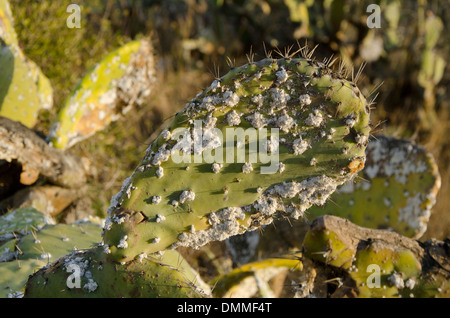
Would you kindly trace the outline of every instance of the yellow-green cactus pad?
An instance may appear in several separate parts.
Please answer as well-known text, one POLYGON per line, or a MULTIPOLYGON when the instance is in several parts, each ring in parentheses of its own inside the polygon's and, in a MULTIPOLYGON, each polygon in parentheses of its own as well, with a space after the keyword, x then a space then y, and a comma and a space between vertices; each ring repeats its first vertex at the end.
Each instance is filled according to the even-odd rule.
POLYGON ((423 245, 423 250, 415 251, 393 246, 387 247, 376 241, 370 244, 365 248, 358 251, 355 256, 355 260, 352 266, 349 270, 350 276, 355 282, 358 290, 358 297, 385 298, 383 297, 421 298, 450 297, 450 277, 448 269, 448 265, 450 261, 450 255, 448 252, 448 242, 427 241, 423 245), (432 259, 435 252, 439 253, 440 259, 432 259), (379 280, 377 281, 376 275, 379 275, 379 280))
POLYGON ((120 192, 113 197, 105 228, 104 239, 111 257, 120 262, 129 261, 141 252, 152 253, 178 246, 200 247, 210 241, 219 240, 271 223, 277 211, 299 219, 310 206, 323 204, 338 185, 348 180, 364 166, 365 152, 369 134, 369 110, 365 99, 357 87, 321 63, 301 58, 291 59, 267 59, 235 68, 201 92, 180 111, 147 150, 144 158, 134 172, 124 183, 120 192))
POLYGON ((53 90, 49 79, 45 76, 37 65, 26 57, 21 50, 17 41, 17 36, 13 27, 13 19, 9 6, 8 1, 1 1, 0 8, 0 111, 0 116, 6 117, 19 122, 28 127, 32 127, 37 123, 38 119, 39 111, 43 109, 50 109, 53 105, 53 90))
POLYGON ((417 279, 421 273, 421 265, 417 257, 411 251, 400 248, 391 248, 381 247, 375 242, 365 248, 357 252, 351 268, 349 269, 350 275, 355 281, 359 292, 358 296, 363 298, 370 297, 398 297, 407 292, 407 297, 409 292, 413 293, 413 286, 417 283, 417 279), (377 285, 377 281, 375 277, 379 272, 379 285, 377 285))
POLYGON ((12 14, 10 6, 8 0, 2 0, 0 3, 0 38, 8 45, 14 44, 18 46, 17 36, 14 29, 14 23, 12 14))
POLYGON ((144 39, 140 41, 133 41, 121 47, 109 54, 93 68, 88 73, 81 81, 65 102, 53 126, 49 136, 49 141, 57 148, 67 148, 101 130, 113 121, 115 121, 137 104, 141 104, 150 93, 155 80, 153 52, 150 43, 144 39))
POLYGON ((29 60, 24 56, 19 47, 13 44, 7 46, 0 38, 0 65, 2 72, 0 72, 0 116, 6 117, 19 122, 30 128, 34 126, 37 122, 40 110, 51 108, 53 104, 53 91, 50 82, 35 63, 29 60))
POLYGON ((425 88, 433 88, 442 78, 445 70, 446 62, 445 58, 436 53, 435 49, 436 45, 444 30, 444 24, 438 16, 430 15, 426 17, 424 25, 424 46, 422 54, 422 61, 418 77, 418 83, 425 88))
POLYGON ((364 169, 360 171, 357 178, 342 185, 331 196, 331 200, 321 207, 314 207, 308 210, 308 217, 312 219, 320 215, 328 214, 347 218, 354 223, 364 227, 382 229, 390 229, 408 237, 417 238, 423 235, 426 230, 428 221, 441 183, 437 165, 432 155, 423 148, 407 140, 383 136, 376 136, 371 138, 366 149, 366 163, 364 169))
POLYGON ((376 298, 387 297, 415 297, 419 298, 432 297, 450 297, 450 250, 449 241, 440 242, 433 240, 422 243, 390 231, 370 229, 357 226, 345 219, 328 215, 317 218, 312 222, 310 231, 306 235, 303 244, 304 256, 315 261, 316 265, 323 271, 332 273, 345 284, 337 288, 331 296, 368 297, 376 298))

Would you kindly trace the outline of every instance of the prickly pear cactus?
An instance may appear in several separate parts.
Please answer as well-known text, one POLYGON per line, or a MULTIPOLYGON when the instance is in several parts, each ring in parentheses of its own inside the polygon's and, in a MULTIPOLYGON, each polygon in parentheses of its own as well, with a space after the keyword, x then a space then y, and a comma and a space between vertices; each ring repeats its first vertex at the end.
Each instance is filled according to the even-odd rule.
POLYGON ((152 298, 172 298, 183 297, 188 298, 208 296, 210 292, 208 286, 203 283, 198 275, 176 251, 168 251, 161 256, 141 257, 125 265, 118 265, 106 258, 102 247, 75 252, 60 259, 48 267, 40 270, 29 279, 25 293, 25 297, 56 297, 60 298, 69 297, 98 297, 102 298, 117 297, 135 298, 139 297, 152 298))
POLYGON ((48 139, 57 148, 68 148, 98 131, 119 118, 137 104, 141 104, 150 93, 152 85, 155 80, 153 52, 150 43, 144 39, 140 41, 133 41, 121 47, 108 55, 93 68, 81 81, 65 102, 53 126, 48 139))
POLYGON ((0 116, 7 117, 13 120, 18 121, 28 127, 34 126, 37 122, 40 109, 52 108, 53 103, 53 91, 50 82, 37 65, 26 57, 21 50, 18 44, 16 35, 13 26, 13 18, 7 1, 2 1, 0 8, 0 66, 2 71, 0 73, 0 116))
MULTIPOLYGON (((19 297, 23 296, 24 288, 29 276, 39 269, 78 249, 87 249, 98 243, 101 239, 101 233, 102 223, 96 218, 90 218, 71 224, 47 224, 43 226, 30 227, 27 235, 13 239, 0 246, 0 287, 0 297, 19 297)), ((28 216, 21 215, 26 221, 28 216)), ((16 225, 16 223, 11 221, 11 226, 16 225)))
POLYGON ((333 216, 326 215, 315 219, 303 242, 304 256, 315 261, 319 268, 335 275, 335 280, 339 280, 341 283, 331 296, 338 297, 417 297, 421 298, 430 297, 448 297, 450 293, 449 250, 449 242, 428 241, 423 244, 393 232, 363 228, 355 225, 346 220, 333 216))
POLYGON ((325 214, 330 214, 346 218, 358 225, 369 228, 390 229, 405 236, 415 238, 421 237, 426 230, 428 221, 441 183, 437 165, 432 155, 423 148, 407 140, 383 136, 376 136, 371 138, 366 149, 366 165, 355 180, 350 181, 339 187, 323 207, 313 207, 307 211, 309 219, 325 214))
POLYGON ((141 252, 152 253, 179 246, 199 247, 213 240, 221 240, 271 222, 276 210, 299 219, 310 206, 323 204, 338 185, 348 180, 364 166, 365 153, 369 132, 369 112, 366 101, 356 86, 328 68, 325 64, 302 58, 290 59, 267 59, 235 68, 200 93, 180 111, 169 125, 149 147, 143 160, 123 185, 122 190, 113 198, 104 232, 104 242, 111 259, 121 262, 130 261, 141 252))

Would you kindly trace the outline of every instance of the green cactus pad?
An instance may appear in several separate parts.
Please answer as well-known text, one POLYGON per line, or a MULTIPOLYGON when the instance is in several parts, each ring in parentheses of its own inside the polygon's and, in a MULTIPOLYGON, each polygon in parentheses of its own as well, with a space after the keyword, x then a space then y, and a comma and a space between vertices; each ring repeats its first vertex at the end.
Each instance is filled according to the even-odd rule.
MULTIPOLYGON (((39 269, 64 256, 78 249, 87 249, 98 243, 101 239, 101 233, 102 223, 96 218, 89 218, 73 224, 47 224, 43 226, 37 226, 30 230, 27 235, 16 240, 11 240, 1 246, 0 263, 0 298, 11 297, 18 297, 23 296, 24 288, 29 276, 39 269)), ((30 217, 23 214, 20 217, 30 217)))
POLYGON ((306 213, 311 219, 324 214, 334 215, 346 218, 358 225, 369 228, 390 229, 407 237, 418 238, 426 231, 427 225, 441 182, 437 165, 432 155, 423 148, 407 140, 383 136, 376 136, 371 138, 366 149, 366 165, 355 180, 350 181, 341 186, 331 195, 330 200, 322 207, 313 207, 306 213))
POLYGON ((110 262, 105 256, 103 249, 99 247, 90 250, 75 252, 58 260, 49 267, 39 271, 30 278, 26 286, 25 296, 30 298, 43 297, 71 298, 78 297, 105 298, 116 298, 120 297, 131 298, 141 297, 146 298, 171 298, 184 297, 188 298, 208 296, 209 292, 208 287, 204 285, 198 275, 184 260, 176 251, 168 251, 161 256, 152 256, 139 258, 125 265, 118 265, 110 262), (74 268, 79 269, 80 281, 78 285, 76 281, 74 268), (201 289, 202 285, 207 290, 201 289))
POLYGON ((367 103, 355 85, 345 80, 321 63, 300 58, 279 60, 267 59, 235 68, 200 93, 180 111, 169 125, 149 147, 144 158, 132 175, 124 183, 120 192, 113 198, 105 228, 104 241, 110 248, 110 258, 122 262, 129 261, 141 252, 152 253, 181 245, 197 248, 213 240, 221 240, 271 222, 273 213, 280 211, 298 219, 310 206, 323 204, 336 187, 349 179, 363 167, 370 128, 367 103), (239 135, 236 142, 234 134, 239 135))
POLYGON ((313 260, 328 272, 339 273, 336 278, 346 282, 345 286, 338 288, 334 293, 339 296, 373 297, 377 298, 382 297, 447 297, 450 293, 450 275, 448 270, 450 261, 449 246, 448 242, 429 241, 421 243, 393 232, 363 228, 353 224, 347 220, 327 215, 317 218, 312 222, 310 231, 306 235, 303 244, 304 256, 313 260), (340 269, 331 271, 331 267, 340 269))
POLYGON ((84 222, 77 222, 73 224, 66 224, 46 225, 40 230, 24 237, 20 241, 17 245, 17 248, 20 252, 18 256, 18 260, 33 259, 41 259, 47 262, 52 262, 70 253, 74 249, 86 249, 101 241, 101 225, 89 221, 84 222))
POLYGON ((336 233, 321 229, 322 230, 316 231, 312 230, 306 233, 303 244, 306 256, 313 260, 320 261, 333 266, 343 268, 349 268, 351 265, 356 252, 355 247, 343 242, 340 237, 336 233))
POLYGON ((14 239, 4 241, 0 242, 0 263, 2 262, 6 262, 15 259, 17 256, 17 252, 15 248, 16 246, 17 241, 14 239))
POLYGON ((93 68, 81 81, 65 102, 53 126, 49 136, 49 141, 57 148, 65 149, 90 136, 102 129, 128 111, 135 105, 142 103, 143 99, 150 94, 152 85, 155 79, 153 54, 149 41, 143 40, 141 41, 133 41, 119 48, 108 55, 93 68))
POLYGON ((4 215, 0 216, 0 241, 8 240, 16 237, 26 235, 30 233, 30 231, 35 230, 41 229, 44 225, 49 224, 54 224, 55 221, 51 218, 46 216, 34 208, 20 208, 15 210, 11 211, 4 215))
POLYGON ((34 126, 37 122, 40 110, 52 108, 53 102, 53 90, 49 80, 35 63, 27 58, 20 49, 13 26, 13 18, 7 1, 3 1, 0 5, 0 67, 2 71, 0 73, 0 116, 6 117, 19 122, 30 128, 34 126))
POLYGON ((301 254, 291 255, 278 258, 272 258, 250 263, 237 268, 232 271, 213 280, 210 285, 214 286, 213 292, 213 296, 217 298, 235 298, 268 297, 274 297, 273 291, 268 283, 273 277, 283 272, 287 272, 302 271, 303 267, 302 263, 299 259, 301 254))
POLYGON ((28 259, 30 260, 21 261, 21 262, 16 261, 4 262, 0 263, 0 298, 23 298, 24 287, 30 275, 40 268, 46 264, 41 260, 28 259))

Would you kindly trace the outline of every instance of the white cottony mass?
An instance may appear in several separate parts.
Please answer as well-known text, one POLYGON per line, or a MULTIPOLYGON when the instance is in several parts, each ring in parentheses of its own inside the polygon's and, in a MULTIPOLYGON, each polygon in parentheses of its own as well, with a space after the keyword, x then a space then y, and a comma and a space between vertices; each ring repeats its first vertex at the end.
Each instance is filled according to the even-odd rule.
POLYGON ((227 163, 245 163, 250 164, 254 163, 271 164, 268 166, 261 166, 261 174, 272 174, 277 172, 279 167, 279 128, 271 128, 269 137, 267 128, 262 128, 256 129, 252 127, 244 129, 240 127, 232 128, 229 127, 225 129, 225 137, 222 130, 218 128, 203 128, 201 119, 194 122, 194 128, 178 128, 173 131, 171 135, 172 140, 178 141, 171 150, 171 159, 176 163, 192 163, 208 163, 215 164, 218 169, 218 164, 227 163))

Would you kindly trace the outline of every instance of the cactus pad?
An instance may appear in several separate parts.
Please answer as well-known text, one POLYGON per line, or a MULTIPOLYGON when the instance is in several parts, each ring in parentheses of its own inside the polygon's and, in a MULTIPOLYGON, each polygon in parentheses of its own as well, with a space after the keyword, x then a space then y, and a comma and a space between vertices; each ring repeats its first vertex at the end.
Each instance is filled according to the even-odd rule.
POLYGON ((338 275, 337 279, 345 282, 342 286, 335 290, 333 295, 339 297, 347 296, 354 297, 447 297, 450 293, 450 275, 448 269, 450 255, 448 242, 427 241, 423 244, 393 232, 363 228, 355 225, 346 220, 333 216, 326 215, 315 219, 311 225, 311 229, 306 235, 303 243, 304 251, 304 256, 314 260, 328 271, 338 275), (332 270, 336 267, 340 270, 332 270))
POLYGON ((0 5, 0 66, 1 70, 0 75, 0 116, 6 117, 19 122, 30 128, 34 126, 37 122, 40 109, 52 108, 53 103, 53 90, 49 80, 42 72, 38 66, 24 55, 19 46, 17 40, 17 36, 13 27, 13 18, 7 1, 2 1, 0 5))
POLYGON ((10 6, 8 0, 0 1, 0 38, 8 45, 13 44, 18 45, 17 36, 14 29, 14 23, 12 14, 10 6))
POLYGON ((42 269, 32 276, 28 282, 25 293, 25 297, 52 297, 65 298, 84 297, 115 298, 120 297, 135 298, 139 297, 150 298, 162 297, 168 298, 187 297, 187 298, 208 296, 209 292, 207 285, 204 291, 200 286, 205 286, 195 272, 176 251, 167 251, 164 255, 157 257, 141 257, 126 265, 117 265, 108 261, 101 247, 83 251, 75 252, 60 259, 47 268, 42 269), (80 280, 79 286, 74 285, 68 286, 74 267, 79 268, 80 280))
POLYGON ((29 234, 32 230, 36 230, 41 229, 44 225, 49 224, 54 224, 55 222, 53 219, 46 216, 34 208, 21 208, 11 211, 4 215, 0 216, 0 242, 5 240, 9 240, 16 237, 23 236, 29 234))
POLYGON ((16 261, 4 262, 0 263, 0 298, 22 298, 23 296, 24 287, 28 279, 28 277, 38 269, 45 265, 42 260, 37 260, 32 259, 20 262, 16 261))
POLYGON ((20 252, 17 258, 20 260, 31 259, 42 259, 47 262, 51 262, 72 252, 74 248, 79 249, 84 249, 92 247, 92 245, 101 242, 101 223, 96 222, 92 222, 88 219, 81 221, 71 224, 67 224, 45 225, 42 229, 24 237, 17 243, 17 248, 20 252))
POLYGON ((421 147, 407 140, 381 136, 371 138, 366 149, 366 164, 363 170, 358 173, 359 177, 340 186, 331 197, 331 200, 322 207, 314 207, 308 210, 307 215, 312 219, 320 215, 329 214, 347 218, 354 223, 364 227, 383 229, 392 229, 398 233, 409 237, 418 238, 426 231, 427 225, 441 182, 436 162, 431 154, 421 147))
MULTIPOLYGON (((1 246, 0 263, 0 297, 18 297, 22 296, 27 278, 37 270, 66 255, 78 249, 88 249, 101 240, 101 231, 102 223, 96 218, 89 218, 73 224, 47 224, 43 226, 37 226, 29 230, 27 235, 15 240, 11 240, 1 246)), ((27 216, 22 214, 21 216, 30 218, 32 215, 27 216)))
POLYGON ((128 111, 135 105, 142 103, 144 98, 150 94, 152 85, 154 81, 154 63, 151 46, 148 41, 133 41, 121 47, 108 55, 93 68, 81 81, 65 102, 50 132, 49 141, 57 148, 67 148, 99 131, 128 111))
POLYGON ((271 222, 273 213, 280 211, 298 219, 311 205, 322 205, 337 186, 348 180, 364 166, 365 150, 370 129, 367 103, 357 87, 321 63, 302 58, 292 59, 267 59, 235 68, 200 93, 180 111, 169 125, 149 147, 144 158, 134 172, 124 183, 120 192, 113 198, 105 228, 104 239, 114 261, 127 262, 143 251, 149 254, 181 245, 197 248, 213 240, 221 240, 271 222))

